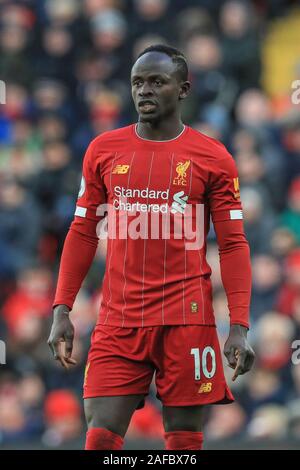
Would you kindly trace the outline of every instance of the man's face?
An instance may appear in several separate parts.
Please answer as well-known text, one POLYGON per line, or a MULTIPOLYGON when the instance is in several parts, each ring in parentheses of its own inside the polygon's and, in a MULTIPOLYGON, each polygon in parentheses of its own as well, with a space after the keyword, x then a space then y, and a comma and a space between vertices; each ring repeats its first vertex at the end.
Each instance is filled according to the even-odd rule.
POLYGON ((149 52, 138 59, 132 68, 131 77, 132 97, 141 122, 157 122, 173 114, 178 110, 179 104, 179 100, 186 97, 189 87, 188 82, 181 81, 178 77, 177 66, 173 63, 171 58, 164 53, 156 52, 149 52))

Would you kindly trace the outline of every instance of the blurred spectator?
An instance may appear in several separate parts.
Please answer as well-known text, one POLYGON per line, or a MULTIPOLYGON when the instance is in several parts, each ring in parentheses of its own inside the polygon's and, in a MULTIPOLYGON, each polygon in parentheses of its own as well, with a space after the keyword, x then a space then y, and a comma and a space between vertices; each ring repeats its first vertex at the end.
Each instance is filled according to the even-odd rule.
POLYGON ((127 25, 125 20, 123 16, 120 12, 112 10, 105 10, 107 11, 100 12, 91 18, 91 26, 93 45, 100 51, 104 53, 110 53, 122 46, 126 35, 127 29, 127 25))
POLYGON ((251 422, 250 422, 247 430, 250 437, 254 439, 277 439, 285 437, 287 435, 288 425, 288 414, 286 408, 284 407, 272 405, 267 405, 257 409, 251 422))
POLYGON ((295 238, 298 245, 300 244, 300 176, 293 180, 289 188, 288 193, 288 197, 287 202, 288 208, 283 212, 281 220, 281 224, 291 232, 295 238))
POLYGON ((266 311, 269 311, 275 307, 279 287, 282 280, 280 266, 276 259, 273 257, 261 254, 263 255, 254 256, 252 262, 252 267, 253 283, 252 288, 251 311, 251 316, 253 320, 259 319, 266 311))
POLYGON ((130 66, 127 59, 129 51, 127 49, 127 40, 128 26, 125 18, 121 12, 117 10, 107 10, 98 13, 90 19, 90 23, 92 44, 97 54, 103 55, 109 64, 112 78, 125 79, 129 76, 130 66))
POLYGON ((12 443, 26 441, 39 437, 43 431, 44 427, 44 420, 42 408, 42 404, 44 397, 44 387, 40 378, 36 375, 31 375, 21 378, 19 382, 11 376, 7 376, 5 381, 0 384, 0 441, 5 443, 10 442, 12 443))
POLYGON ((132 29, 131 34, 133 39, 143 34, 156 34, 171 39, 171 32, 169 27, 171 19, 169 12, 169 8, 170 0, 133 0, 134 11, 132 19, 132 29))
POLYGON ((273 231, 271 241, 272 253, 280 259, 281 259, 288 255, 296 246, 296 242, 295 237, 290 231, 284 228, 279 227, 273 231))
POLYGON ((183 110, 187 119, 204 119, 205 121, 212 122, 218 127, 225 131, 226 129, 228 117, 228 107, 231 107, 234 90, 234 84, 224 76, 222 65, 223 59, 219 41, 216 36, 195 33, 186 41, 185 51, 189 65, 190 75, 190 79, 192 83, 192 89, 190 95, 184 103, 183 110))
POLYGON ((8 326, 12 335, 14 335, 17 331, 21 322, 22 322, 23 328, 26 323, 27 317, 33 316, 40 317, 46 317, 50 314, 53 290, 51 274, 46 268, 28 268, 20 271, 17 286, 15 291, 6 301, 3 307, 2 312, 8 326))
POLYGON ((68 136, 68 132, 66 122, 61 117, 54 113, 50 113, 48 114, 43 114, 39 119, 38 123, 38 127, 39 137, 43 143, 51 142, 56 141, 66 141, 68 136))
POLYGON ((296 398, 296 400, 291 401, 288 405, 289 428, 289 433, 291 437, 297 440, 299 440, 300 436, 300 412, 299 414, 300 406, 300 400, 296 398))
POLYGON ((236 116, 238 124, 254 131, 262 138, 266 129, 272 121, 271 105, 270 101, 264 93, 264 92, 258 89, 252 88, 243 92, 238 99, 236 106, 236 116))
POLYGON ((45 0, 45 7, 47 16, 50 22, 58 26, 67 26, 72 25, 79 15, 80 11, 80 5, 79 0, 65 0, 62 2, 59 0, 45 0))
POLYGON ((18 387, 18 392, 21 404, 24 411, 25 417, 27 421, 27 428, 30 428, 30 434, 39 437, 44 428, 43 404, 45 392, 45 387, 40 377, 36 374, 32 374, 25 375, 20 381, 18 387))
POLYGON ((107 10, 119 9, 120 8, 124 6, 124 0, 83 0, 85 13, 90 17, 93 17, 95 14, 103 12, 107 10))
POLYGON ((69 126, 72 126, 74 116, 73 113, 74 101, 72 104, 69 98, 66 86, 63 82, 53 79, 39 79, 34 85, 33 104, 33 112, 38 116, 47 113, 55 113, 65 120, 69 126))
POLYGON ((291 357, 291 343, 294 338, 295 330, 293 322, 287 317, 282 316, 280 313, 273 311, 264 314, 258 321, 256 325, 256 342, 257 362, 263 367, 270 370, 278 370, 283 368, 290 363, 291 357))
POLYGON ((295 312, 300 301, 300 249, 298 248, 288 255, 285 261, 285 268, 284 272, 285 276, 285 281, 282 286, 279 292, 278 303, 277 307, 284 314, 292 316, 295 312))
POLYGON ((221 10, 220 18, 221 40, 225 72, 232 77, 239 87, 239 91, 249 88, 255 87, 259 84, 260 68, 260 62, 259 41, 255 27, 255 18, 254 11, 249 2, 242 2, 235 0, 226 1, 221 10))
POLYGON ((1 397, 0 408, 0 425, 1 441, 8 442, 6 441, 16 442, 30 438, 30 436, 26 429, 26 423, 25 414, 22 409, 20 403, 17 399, 16 395, 7 395, 1 397))
POLYGON ((205 433, 208 439, 214 440, 221 439, 229 439, 236 436, 240 435, 246 421, 246 417, 245 413, 242 408, 238 403, 234 403, 230 405, 225 407, 221 406, 215 406, 212 411, 209 421, 205 428, 205 433))
POLYGON ((42 39, 41 50, 39 56, 35 62, 34 67, 35 73, 35 77, 47 77, 63 81, 69 88, 74 90, 76 85, 73 74, 74 46, 74 39, 70 31, 60 26, 55 26, 51 25, 44 30, 42 34, 42 39))
POLYGON ((270 139, 268 135, 262 134, 255 129, 248 127, 242 127, 236 131, 233 137, 233 152, 237 159, 239 159, 238 164, 240 172, 240 181, 247 183, 250 177, 250 183, 258 183, 262 182, 269 194, 266 195, 274 209, 282 210, 284 206, 285 176, 286 172, 284 162, 284 156, 276 144, 270 139))
POLYGON ((244 224, 247 238, 250 245, 252 255, 265 253, 269 253, 270 249, 269 238, 270 233, 275 227, 275 220, 271 213, 264 209, 262 195, 253 188, 246 188, 241 190, 241 198, 244 210, 244 224))
POLYGON ((0 75, 2 80, 9 81, 17 81, 29 87, 33 76, 28 57, 30 49, 31 36, 30 31, 35 23, 35 17, 33 12, 28 6, 14 3, 16 2, 7 3, 1 6, 0 44, 0 75))
POLYGON ((178 29, 179 35, 178 39, 181 44, 186 42, 188 39, 190 37, 197 33, 205 35, 215 33, 215 26, 209 13, 204 9, 200 7, 192 8, 187 8, 180 12, 178 16, 176 21, 178 29))
POLYGON ((49 393, 45 401, 45 412, 46 430, 43 436, 43 442, 50 447, 55 447, 64 442, 72 440, 79 436, 82 431, 81 410, 79 402, 73 393, 68 390, 57 390, 49 393))
MULTIPOLYGON (((2 125, 6 123, 10 127, 15 119, 25 118, 30 115, 30 108, 29 93, 27 89, 23 86, 15 82, 11 81, 6 87, 6 105, 1 108, 2 121, 2 125)), ((5 142, 10 144, 10 138, 5 142)), ((8 137, 10 137, 10 133, 8 133, 8 137)))
POLYGON ((158 410, 156 406, 149 401, 145 405, 142 409, 137 410, 134 414, 132 419, 128 430, 127 437, 133 439, 142 436, 146 439, 163 439, 164 430, 160 411, 158 410))
POLYGON ((282 120, 282 138, 285 149, 286 157, 285 166, 286 164, 286 171, 287 185, 289 185, 294 178, 300 174, 300 115, 297 109, 286 121, 282 120))
POLYGON ((26 192, 24 188, 15 182, 11 181, 5 181, 0 188, 0 238, 2 247, 0 248, 4 258, 9 257, 8 264, 6 267, 7 274, 15 274, 33 260, 36 253, 36 247, 40 233, 40 215, 36 204, 31 194, 26 192))
POLYGON ((291 390, 291 396, 295 399, 297 399, 300 395, 300 366, 299 368, 297 363, 296 365, 293 366, 291 371, 293 380, 293 390, 291 390))
POLYGON ((256 410, 258 408, 271 403, 276 404, 283 405, 287 399, 288 395, 288 388, 282 381, 279 375, 276 371, 269 370, 267 366, 265 367, 256 367, 254 371, 250 373, 251 379, 247 388, 243 388, 240 392, 240 401, 247 413, 248 417, 252 417, 256 410))

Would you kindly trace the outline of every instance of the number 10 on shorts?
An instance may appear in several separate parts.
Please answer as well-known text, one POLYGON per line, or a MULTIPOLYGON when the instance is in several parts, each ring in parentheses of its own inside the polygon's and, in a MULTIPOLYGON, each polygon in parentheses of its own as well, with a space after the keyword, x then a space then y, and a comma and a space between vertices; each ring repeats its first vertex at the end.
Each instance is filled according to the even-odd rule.
POLYGON ((209 379, 215 375, 216 369, 216 357, 215 352, 213 348, 208 346, 203 349, 201 357, 199 348, 192 348, 190 354, 194 356, 195 376, 195 380, 201 380, 201 368, 205 377, 209 379), (211 359, 211 370, 208 370, 207 364, 208 360, 209 355, 211 359))

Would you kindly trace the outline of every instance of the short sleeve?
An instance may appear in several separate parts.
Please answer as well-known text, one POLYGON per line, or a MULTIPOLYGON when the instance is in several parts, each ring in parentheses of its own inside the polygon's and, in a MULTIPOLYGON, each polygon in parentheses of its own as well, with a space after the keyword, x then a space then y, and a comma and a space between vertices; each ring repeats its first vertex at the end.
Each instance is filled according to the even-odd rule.
POLYGON ((243 219, 242 207, 240 199, 239 184, 237 168, 233 158, 226 150, 222 156, 216 163, 210 172, 208 191, 208 201, 213 223, 228 220, 238 220, 243 219))

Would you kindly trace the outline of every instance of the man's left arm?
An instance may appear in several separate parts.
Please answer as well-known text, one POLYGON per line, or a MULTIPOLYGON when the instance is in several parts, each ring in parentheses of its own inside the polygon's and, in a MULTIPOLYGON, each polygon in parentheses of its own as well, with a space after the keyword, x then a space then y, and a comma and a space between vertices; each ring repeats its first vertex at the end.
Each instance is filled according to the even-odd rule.
POLYGON ((247 340, 247 334, 249 327, 249 315, 251 292, 251 267, 249 246, 244 233, 242 209, 239 193, 237 169, 233 159, 226 151, 225 156, 221 161, 217 171, 212 175, 209 196, 210 209, 218 243, 219 249, 222 282, 226 293, 230 317, 230 332, 224 347, 224 354, 228 361, 229 366, 234 369, 232 380, 250 370, 254 362, 255 354, 247 340))
POLYGON ((230 316, 230 333, 224 347, 224 353, 227 359, 229 366, 234 369, 233 381, 239 376, 250 370, 254 361, 254 352, 249 344, 247 340, 247 334, 249 327, 249 314, 251 291, 251 276, 250 253, 248 244, 243 231, 242 221, 238 220, 233 221, 214 222, 214 226, 219 248, 220 259, 221 275, 223 284, 227 297, 230 316))

